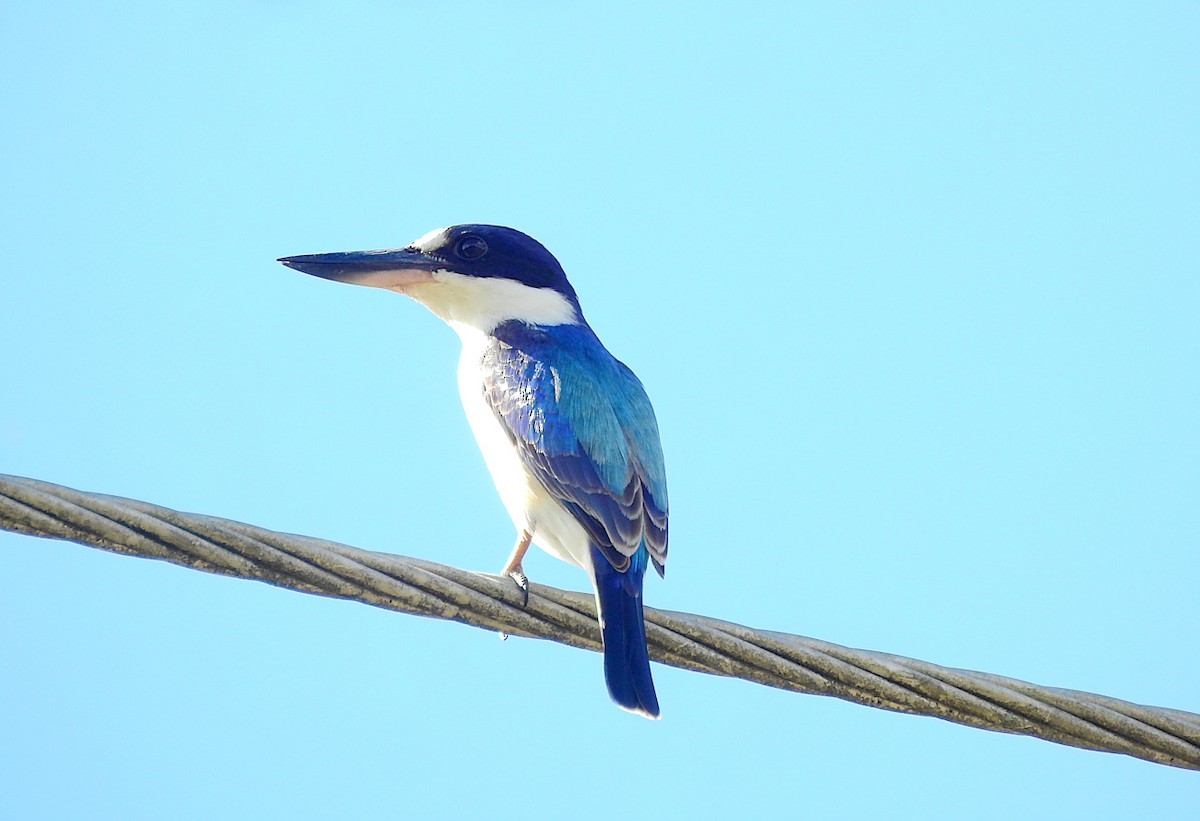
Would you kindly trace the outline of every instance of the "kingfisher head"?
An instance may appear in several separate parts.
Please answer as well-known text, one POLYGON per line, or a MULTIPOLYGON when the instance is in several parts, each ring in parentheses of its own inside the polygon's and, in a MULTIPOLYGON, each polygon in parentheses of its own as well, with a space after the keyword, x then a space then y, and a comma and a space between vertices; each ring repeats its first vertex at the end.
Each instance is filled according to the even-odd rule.
POLYGON ((325 279, 387 289, 413 297, 450 324, 465 326, 488 332, 504 321, 517 320, 537 325, 575 324, 583 321, 577 297, 558 261, 543 245, 524 233, 500 225, 464 224, 431 231, 404 248, 304 255, 280 258, 284 265, 325 279))

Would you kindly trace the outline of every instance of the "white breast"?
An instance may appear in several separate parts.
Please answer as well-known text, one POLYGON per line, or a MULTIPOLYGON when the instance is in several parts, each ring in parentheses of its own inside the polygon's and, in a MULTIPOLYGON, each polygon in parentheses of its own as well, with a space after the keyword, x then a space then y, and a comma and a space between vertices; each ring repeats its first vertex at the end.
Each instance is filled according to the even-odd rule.
POLYGON ((459 391, 467 418, 502 501, 518 531, 527 530, 534 534, 533 542, 553 556, 591 571, 592 564, 586 533, 565 508, 555 500, 526 468, 520 455, 483 395, 480 365, 489 335, 470 325, 449 321, 463 343, 458 368, 459 391))

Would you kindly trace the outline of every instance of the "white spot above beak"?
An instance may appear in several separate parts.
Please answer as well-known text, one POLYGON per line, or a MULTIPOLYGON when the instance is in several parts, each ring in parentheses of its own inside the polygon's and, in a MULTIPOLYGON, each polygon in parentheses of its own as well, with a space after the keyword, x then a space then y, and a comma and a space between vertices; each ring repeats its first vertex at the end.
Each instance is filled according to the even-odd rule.
POLYGON ((428 232, 413 242, 410 246, 424 252, 440 246, 443 243, 448 227, 442 227, 428 232))

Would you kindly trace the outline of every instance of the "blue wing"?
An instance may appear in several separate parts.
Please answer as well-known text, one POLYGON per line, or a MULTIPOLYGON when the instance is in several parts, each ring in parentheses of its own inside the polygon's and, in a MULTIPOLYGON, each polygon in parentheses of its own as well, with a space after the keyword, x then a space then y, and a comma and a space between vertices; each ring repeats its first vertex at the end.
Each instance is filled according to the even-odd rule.
POLYGON ((532 472, 584 527, 599 553, 618 571, 625 571, 643 544, 661 576, 666 561, 668 505, 664 465, 657 425, 649 399, 637 377, 606 350, 587 325, 536 327, 509 321, 496 328, 483 360, 484 395, 532 472))
POLYGON ((527 466, 545 488, 569 510, 589 535, 603 641, 605 678, 610 695, 621 707, 654 718, 660 713, 651 674, 643 619, 642 584, 648 558, 662 575, 667 553, 667 496, 662 454, 654 412, 639 381, 628 368, 610 355, 587 325, 541 328, 510 321, 497 328, 482 360, 484 394, 527 466))

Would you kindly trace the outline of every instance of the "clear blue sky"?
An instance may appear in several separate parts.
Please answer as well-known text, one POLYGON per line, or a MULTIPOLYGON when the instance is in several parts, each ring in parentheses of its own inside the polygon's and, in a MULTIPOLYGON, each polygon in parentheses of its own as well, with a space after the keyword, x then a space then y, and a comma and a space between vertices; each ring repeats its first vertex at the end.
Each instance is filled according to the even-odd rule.
MULTIPOLYGON (((563 262, 598 333, 646 382, 663 430, 673 502, 670 575, 648 587, 649 604, 1157 705, 1200 711, 1200 262, 1200 16, 1194 3, 864 4, 565 4, 75 3, 6 2, 0 10, 0 200, 4 373, 0 386, 0 471, 493 572, 504 562, 513 534, 462 417, 454 382, 457 338, 415 302, 305 277, 273 262, 279 255, 402 245, 433 227, 470 220, 509 224, 540 238, 563 262)), ((655 666, 665 719, 654 724, 616 711, 604 693, 599 656, 53 542, 0 534, 0 815, 7 818, 652 817, 1168 818, 1200 806, 1200 774, 655 666)), ((525 564, 535 581, 582 589, 579 571, 539 554, 525 564)))

